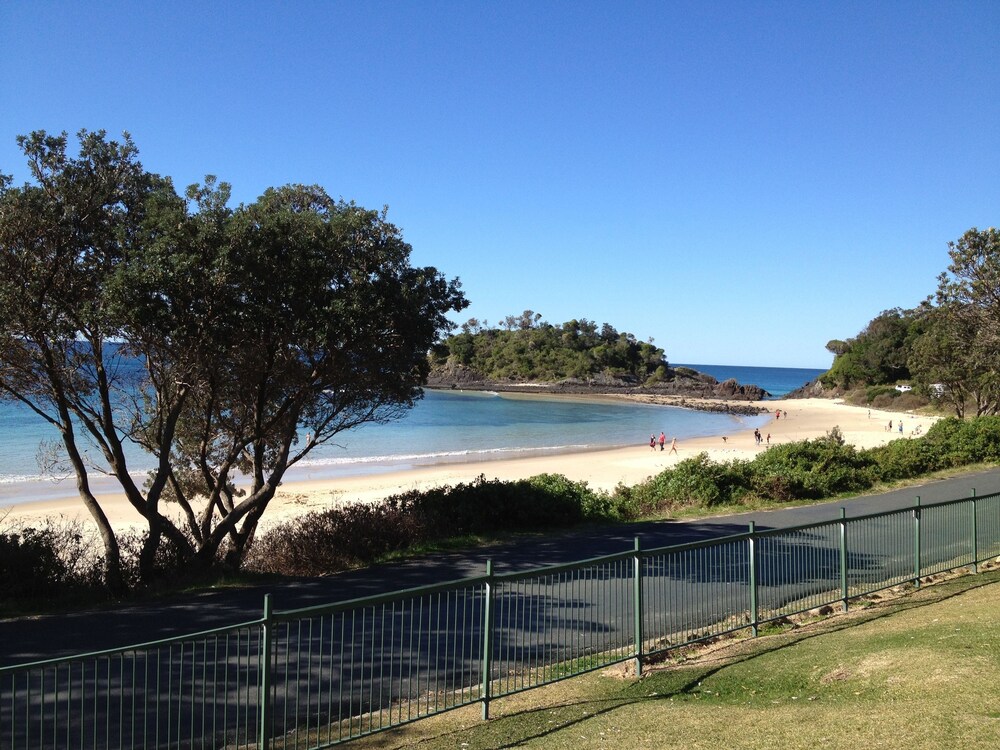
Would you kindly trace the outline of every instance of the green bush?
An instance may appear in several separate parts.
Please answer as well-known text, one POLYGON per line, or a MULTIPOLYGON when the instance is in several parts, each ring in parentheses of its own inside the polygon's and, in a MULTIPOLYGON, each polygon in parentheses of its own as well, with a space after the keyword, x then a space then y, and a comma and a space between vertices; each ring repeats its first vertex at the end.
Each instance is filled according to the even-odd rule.
POLYGON ((487 533, 567 526, 584 521, 583 496, 587 485, 564 480, 558 483, 550 474, 537 478, 510 482, 498 480, 486 480, 483 475, 470 483, 438 488, 408 496, 404 508, 426 527, 435 530, 443 537, 475 533, 487 533))
POLYGON ((867 489, 873 485, 878 473, 874 458, 868 453, 858 451, 852 446, 844 444, 838 428, 827 437, 773 446, 751 461, 752 487, 756 494, 780 501, 795 499, 816 499, 841 493, 867 489))
POLYGON ((683 461, 640 484, 629 487, 619 484, 612 496, 612 502, 617 506, 619 514, 623 519, 632 519, 656 514, 667 510, 690 507, 707 508, 738 503, 749 492, 749 461, 736 461, 730 464, 713 462, 705 452, 683 461))
POLYGON ((901 393, 896 390, 894 386, 886 385, 876 385, 872 386, 868 386, 865 390, 866 403, 872 404, 875 400, 881 396, 887 396, 890 400, 898 397, 901 393))
POLYGON ((697 456, 679 462, 670 473, 666 488, 673 506, 708 508, 715 506, 738 503, 749 490, 749 474, 747 470, 749 462, 735 462, 729 465, 711 461, 706 453, 702 453, 697 456))
POLYGON ((632 520, 656 514, 670 509, 673 505, 667 486, 672 470, 668 469, 657 475, 635 485, 629 486, 618 484, 612 496, 612 500, 624 518, 632 520))
POLYGON ((940 457, 929 442, 925 439, 911 439, 909 440, 895 440, 867 452, 876 464, 878 478, 883 481, 893 481, 914 478, 941 468, 940 457))
POLYGON ((925 439, 941 457, 941 465, 945 467, 955 467, 975 463, 1000 461, 1000 415, 980 417, 966 421, 953 417, 940 420, 929 429, 925 439))

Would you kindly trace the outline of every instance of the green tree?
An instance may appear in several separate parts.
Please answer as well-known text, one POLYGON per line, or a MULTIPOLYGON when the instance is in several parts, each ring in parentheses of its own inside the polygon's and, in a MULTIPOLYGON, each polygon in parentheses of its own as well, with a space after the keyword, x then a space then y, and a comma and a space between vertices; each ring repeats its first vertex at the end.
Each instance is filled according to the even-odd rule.
POLYGON ((557 326, 541 321, 541 315, 527 309, 519 316, 506 316, 500 329, 484 327, 474 320, 463 324, 461 333, 448 337, 444 344, 450 353, 450 362, 468 367, 484 378, 498 380, 526 380, 551 382, 569 378, 585 379, 600 374, 629 378, 642 383, 652 383, 670 378, 669 366, 663 350, 648 342, 639 342, 632 334, 618 331, 606 323, 600 326, 586 319, 574 319, 557 326))
POLYGON ((971 229, 955 242, 949 243, 950 264, 947 271, 939 276, 935 308, 928 316, 929 332, 916 348, 912 363, 925 383, 938 382, 946 384, 948 396, 960 416, 964 413, 966 400, 973 402, 978 416, 1000 412, 1000 231, 992 227, 985 230, 971 229))
POLYGON ((871 321, 857 337, 845 341, 835 340, 828 342, 827 349, 836 356, 832 367, 821 379, 828 385, 845 388, 861 385, 890 384, 909 379, 911 375, 907 363, 915 332, 914 325, 919 319, 917 311, 896 308, 884 311, 871 321))
POLYGON ((320 444, 361 423, 392 420, 419 398, 429 365, 427 351, 450 326, 445 314, 467 306, 456 280, 447 281, 435 269, 410 266, 410 248, 384 214, 330 199, 320 187, 291 186, 269 190, 256 202, 230 210, 228 186, 209 179, 179 198, 169 180, 144 172, 128 134, 121 143, 82 130, 78 157, 67 155, 67 139, 38 132, 19 139, 34 181, 16 189, 6 176, 0 183, 0 395, 23 403, 58 429, 81 495, 104 539, 108 585, 119 590, 123 585, 118 539, 90 486, 84 442, 92 441, 129 501, 149 526, 140 566, 145 576, 164 537, 190 565, 209 564, 225 548, 228 562, 237 566, 285 472, 320 444), (154 456, 155 466, 142 486, 133 478, 126 444, 137 444, 154 456), (308 430, 309 440, 299 441, 299 430, 308 430))

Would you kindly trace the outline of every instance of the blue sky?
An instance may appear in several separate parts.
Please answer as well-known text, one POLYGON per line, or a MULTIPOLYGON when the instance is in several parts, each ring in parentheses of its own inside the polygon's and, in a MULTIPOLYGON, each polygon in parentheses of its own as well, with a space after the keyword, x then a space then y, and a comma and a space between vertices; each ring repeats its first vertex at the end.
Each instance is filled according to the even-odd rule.
POLYGON ((1000 3, 994 2, 376 2, 57 2, 6 0, 0 4, 0 171, 27 179, 15 136, 35 130, 131 132, 147 169, 172 176, 179 188, 213 174, 233 184, 235 202, 251 201, 269 186, 296 183, 322 184, 331 195, 388 211, 413 247, 412 261, 460 278, 472 305, 455 319, 496 322, 530 308, 554 324, 582 316, 656 342, 674 362, 828 368, 827 340, 854 336, 882 309, 913 306, 933 291, 948 262, 947 244, 971 227, 996 226, 1000 207, 1000 3))

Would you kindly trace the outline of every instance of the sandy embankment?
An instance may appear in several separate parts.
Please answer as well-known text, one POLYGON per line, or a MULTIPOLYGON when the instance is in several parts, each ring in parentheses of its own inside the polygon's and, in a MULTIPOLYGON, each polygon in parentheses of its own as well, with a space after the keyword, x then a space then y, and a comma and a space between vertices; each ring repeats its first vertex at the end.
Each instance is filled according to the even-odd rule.
MULTIPOLYGON (((598 489, 611 490, 620 483, 636 484, 680 461, 706 451, 711 459, 720 462, 737 458, 751 458, 768 447, 766 442, 758 446, 751 430, 726 436, 681 440, 676 454, 669 453, 669 434, 666 451, 651 450, 647 444, 609 450, 429 466, 394 472, 311 481, 289 481, 283 484, 266 512, 263 525, 270 525, 306 512, 325 509, 340 503, 374 501, 402 492, 473 481, 482 474, 488 479, 514 480, 544 473, 562 474, 575 481, 583 481, 598 489)), ((771 419, 760 431, 772 445, 822 436, 838 425, 847 442, 861 448, 872 447, 928 430, 934 418, 858 407, 824 399, 795 400, 762 402, 771 411, 771 419), (905 428, 901 434, 897 428, 901 419, 905 428), (781 418, 775 418, 775 410, 780 410, 781 418), (886 430, 891 419, 894 430, 886 430)), ((7 522, 41 523, 44 518, 78 518, 89 523, 90 517, 79 499, 27 501, 0 510, 0 518, 8 510, 7 522)), ((121 495, 101 495, 102 505, 115 528, 144 527, 144 522, 121 495)))

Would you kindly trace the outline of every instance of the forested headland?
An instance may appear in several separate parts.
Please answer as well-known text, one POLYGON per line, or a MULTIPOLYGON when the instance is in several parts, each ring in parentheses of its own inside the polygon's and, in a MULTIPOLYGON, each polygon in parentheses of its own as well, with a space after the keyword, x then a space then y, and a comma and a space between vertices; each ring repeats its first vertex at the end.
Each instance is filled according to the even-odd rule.
POLYGON ((721 399, 758 400, 769 395, 757 386, 729 381, 721 384, 712 376, 688 368, 671 366, 663 349, 628 332, 621 332, 609 323, 598 324, 586 319, 575 319, 556 325, 544 321, 539 313, 527 309, 518 316, 507 316, 499 327, 471 318, 457 332, 444 338, 430 353, 431 366, 428 384, 434 387, 484 388, 514 390, 522 386, 543 387, 564 392, 618 392, 631 389, 662 394, 721 399))

